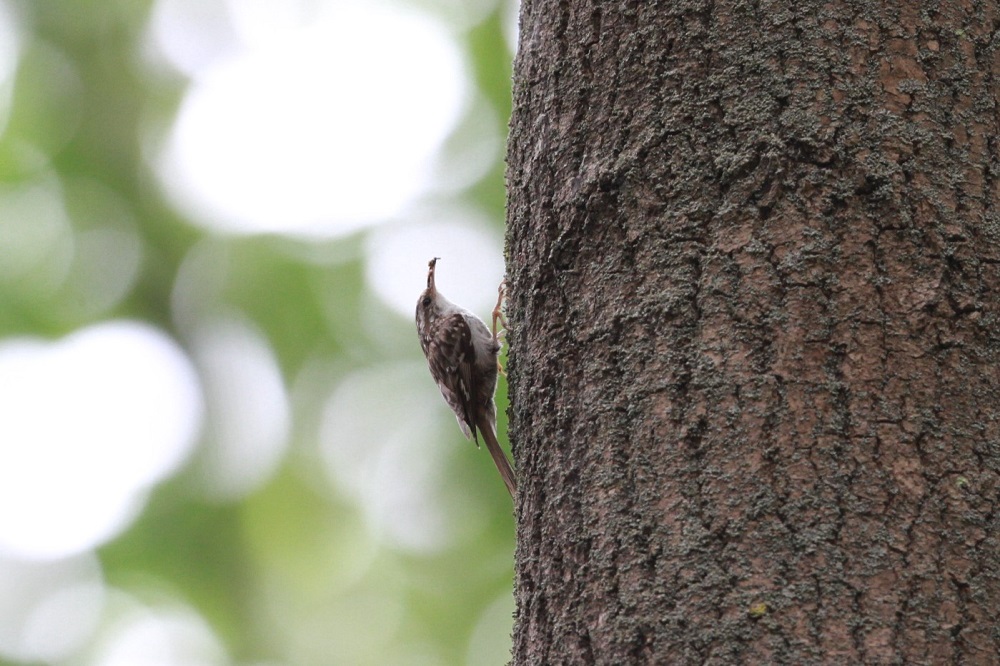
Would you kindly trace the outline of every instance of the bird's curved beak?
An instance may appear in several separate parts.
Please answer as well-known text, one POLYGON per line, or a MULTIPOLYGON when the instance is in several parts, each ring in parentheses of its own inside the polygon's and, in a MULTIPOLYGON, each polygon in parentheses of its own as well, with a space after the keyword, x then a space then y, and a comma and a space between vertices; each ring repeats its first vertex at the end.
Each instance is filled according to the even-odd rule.
POLYGON ((428 265, 429 267, 427 279, 427 288, 432 292, 436 291, 435 284, 435 270, 436 262, 440 259, 436 257, 430 260, 428 265))

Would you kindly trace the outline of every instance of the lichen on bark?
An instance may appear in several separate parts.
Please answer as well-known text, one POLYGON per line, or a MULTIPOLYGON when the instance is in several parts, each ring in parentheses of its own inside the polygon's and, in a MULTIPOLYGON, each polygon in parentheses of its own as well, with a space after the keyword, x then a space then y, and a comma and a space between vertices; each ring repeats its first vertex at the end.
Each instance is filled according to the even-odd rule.
POLYGON ((523 0, 508 158, 511 436, 523 485, 518 500, 516 663, 989 663, 1000 647, 992 613, 1000 605, 997 500, 1000 483, 1000 337, 997 111, 1000 13, 995 3, 728 2, 610 3, 523 0))

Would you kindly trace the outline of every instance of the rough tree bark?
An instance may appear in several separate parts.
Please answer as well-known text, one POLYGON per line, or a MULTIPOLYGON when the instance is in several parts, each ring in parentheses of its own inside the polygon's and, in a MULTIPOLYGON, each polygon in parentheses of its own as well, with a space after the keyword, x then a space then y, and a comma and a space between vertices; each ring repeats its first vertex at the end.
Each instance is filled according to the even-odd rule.
POLYGON ((1000 663, 1000 558, 997 502, 1000 485, 1000 227, 997 133, 1000 77, 1000 14, 994 1, 680 0, 668 2, 523 0, 509 154, 509 276, 511 434, 520 475, 514 664, 813 663, 1000 663))

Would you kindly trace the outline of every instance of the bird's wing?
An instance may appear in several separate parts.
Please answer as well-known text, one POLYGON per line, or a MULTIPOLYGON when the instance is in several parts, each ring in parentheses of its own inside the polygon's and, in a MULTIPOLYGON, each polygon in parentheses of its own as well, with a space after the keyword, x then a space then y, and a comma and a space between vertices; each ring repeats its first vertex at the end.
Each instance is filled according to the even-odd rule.
POLYGON ((429 360, 430 370, 440 388, 442 395, 454 412, 465 435, 470 438, 476 437, 477 446, 475 408, 474 397, 476 393, 474 366, 476 358, 476 354, 469 325, 462 313, 455 313, 439 319, 436 332, 431 338, 431 349, 427 356, 429 360))

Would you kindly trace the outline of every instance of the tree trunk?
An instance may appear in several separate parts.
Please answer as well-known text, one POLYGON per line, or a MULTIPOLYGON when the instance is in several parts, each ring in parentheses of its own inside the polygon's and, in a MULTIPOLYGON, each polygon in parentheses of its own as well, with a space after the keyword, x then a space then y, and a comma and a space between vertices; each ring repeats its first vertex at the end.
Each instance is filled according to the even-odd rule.
POLYGON ((997 207, 1000 16, 995 2, 708 1, 614 2, 523 0, 509 153, 509 274, 511 435, 520 476, 514 664, 1000 663, 1000 553, 997 503, 1000 475, 1000 218, 997 207))

